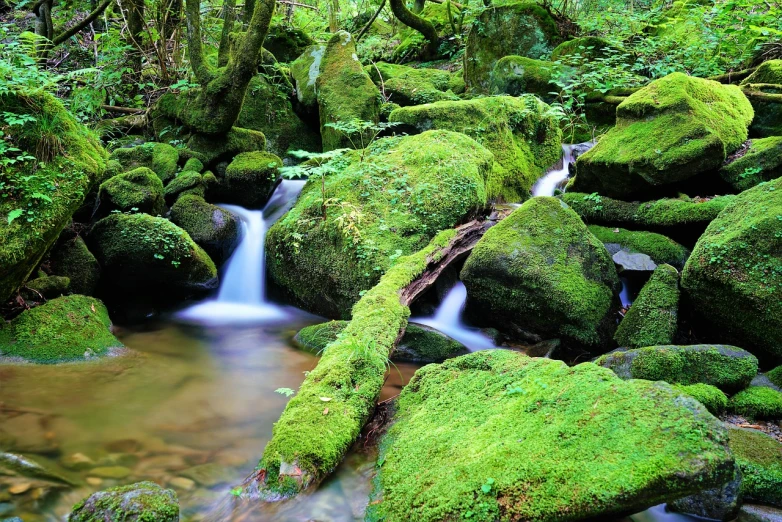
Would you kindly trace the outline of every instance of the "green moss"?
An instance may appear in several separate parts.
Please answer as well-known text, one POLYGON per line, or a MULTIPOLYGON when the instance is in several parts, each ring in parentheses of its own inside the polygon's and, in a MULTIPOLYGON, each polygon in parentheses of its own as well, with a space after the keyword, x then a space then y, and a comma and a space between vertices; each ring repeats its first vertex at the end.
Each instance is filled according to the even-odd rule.
POLYGON ((206 251, 215 263, 219 264, 227 260, 238 242, 240 231, 240 225, 237 218, 227 211, 205 201, 202 197, 191 194, 187 194, 178 198, 171 208, 170 218, 172 222, 187 232, 193 240, 206 251))
POLYGON ((374 500, 370 502, 367 521, 415 520, 420 522, 448 520, 565 520, 606 519, 715 486, 730 478, 733 465, 725 428, 696 401, 678 394, 667 385, 642 381, 622 382, 606 370, 587 362, 571 368, 560 361, 528 357, 504 349, 478 352, 420 369, 399 397, 395 420, 381 444, 374 500))
POLYGON ((660 265, 654 272, 648 282, 644 286, 620 323, 614 336, 615 340, 619 346, 635 348, 672 343, 677 330, 677 323, 679 300, 679 292, 678 283, 679 275, 676 269, 669 265, 660 265))
POLYGON ((291 74, 294 80, 295 84, 297 99, 304 107, 313 112, 317 110, 317 88, 316 83, 320 72, 321 62, 325 53, 326 47, 322 45, 315 45, 307 48, 291 65, 291 74))
POLYGON ((721 335, 765 355, 782 358, 782 177, 771 182, 763 183, 738 195, 709 226, 698 241, 683 270, 681 284, 696 310, 721 335))
POLYGON ((276 59, 281 62, 291 62, 301 55, 306 48, 314 43, 311 37, 303 30, 288 26, 277 24, 270 27, 267 35, 262 46, 273 54, 276 59))
POLYGON ((159 143, 149 142, 135 147, 115 149, 112 153, 109 159, 118 161, 122 166, 125 172, 140 167, 146 167, 155 172, 162 182, 166 183, 174 177, 177 171, 177 165, 179 157, 177 150, 171 145, 164 143, 159 143))
POLYGON ((782 176, 782 136, 776 136, 762 139, 754 139, 749 142, 749 148, 744 155, 721 168, 718 174, 737 191, 742 191, 751 188, 764 181, 769 181, 782 176))
POLYGON ((668 382, 687 385, 700 383, 713 385, 728 393, 745 389, 757 373, 758 359, 748 352, 737 347, 724 345, 697 345, 683 346, 665 345, 626 350, 618 350, 602 356, 596 360, 596 364, 610 368, 623 379, 643 379, 655 381, 660 380, 668 382))
POLYGON ((199 196, 203 198, 205 195, 206 188, 201 174, 195 171, 182 171, 170 182, 165 186, 165 200, 171 206, 180 196, 188 194, 199 196))
POLYGON ((114 211, 126 212, 130 211, 146 213, 152 215, 159 215, 164 212, 165 206, 163 184, 158 176, 151 169, 144 167, 139 167, 122 174, 117 175, 100 184, 98 195, 99 205, 98 211, 100 215, 105 216, 114 211))
POLYGON ((528 332, 546 338, 557 337, 593 349, 608 347, 614 332, 619 283, 613 261, 601 242, 589 233, 585 225, 571 209, 555 198, 539 197, 528 201, 484 234, 466 261, 460 276, 467 288, 469 306, 474 307, 488 323, 509 333, 528 332))
POLYGON ((417 105, 439 101, 460 99, 449 89, 450 72, 437 69, 417 68, 380 62, 371 64, 364 67, 366 72, 391 101, 402 106, 417 105))
POLYGON ((778 387, 782 387, 782 365, 781 365, 767 372, 766 375, 771 382, 778 387))
POLYGON ((260 208, 268 201, 279 178, 279 169, 282 165, 282 160, 274 154, 263 152, 248 152, 237 155, 228 166, 224 176, 219 183, 219 191, 221 200, 229 203, 233 203, 252 208, 260 208))
POLYGON ((668 264, 679 269, 683 267, 690 253, 688 249, 664 235, 645 231, 634 231, 621 228, 613 228, 596 225, 589 225, 588 229, 592 234, 605 244, 617 244, 629 250, 646 254, 658 264, 668 264))
POLYGON ((585 36, 572 39, 562 43, 555 48, 551 53, 551 60, 556 61, 566 57, 577 55, 590 61, 608 57, 620 50, 604 38, 592 36, 585 36))
POLYGON ((705 406, 709 412, 716 416, 721 415, 727 407, 728 401, 727 396, 720 390, 714 386, 700 383, 689 385, 674 385, 673 388, 683 393, 692 397, 705 406))
POLYGON ((173 490, 162 488, 153 482, 149 481, 111 488, 96 493, 76 504, 68 518, 70 522, 94 522, 100 520, 123 522, 127 521, 140 522, 179 522, 179 507, 176 494, 173 490))
POLYGON ((94 295, 100 276, 100 267, 96 259, 88 249, 83 239, 77 236, 57 247, 51 257, 51 266, 53 274, 70 278, 70 290, 77 294, 94 295))
POLYGON ((497 61, 495 66, 490 75, 489 90, 490 94, 504 94, 515 96, 525 93, 532 93, 549 102, 555 101, 556 96, 550 93, 560 91, 560 88, 551 80, 555 73, 575 75, 577 71, 573 68, 567 67, 552 62, 512 55, 504 57, 497 61))
POLYGON ((687 76, 681 73, 674 73, 655 81, 628 97, 616 108, 617 126, 601 138, 597 145, 578 158, 576 165, 576 175, 569 185, 574 191, 595 192, 612 197, 625 197, 644 193, 653 188, 683 181, 695 175, 719 168, 728 155, 740 147, 747 140, 749 123, 754 119, 752 106, 738 87, 687 76))
POLYGON ((350 321, 337 320, 308 326, 299 330, 294 339, 303 349, 315 353, 321 353, 328 345, 336 340, 341 332, 347 327, 350 321))
POLYGON ((750 387, 738 393, 731 398, 729 404, 729 412, 736 414, 741 415, 750 419, 769 419, 778 420, 782 419, 782 392, 766 387, 760 386, 750 386, 750 387))
POLYGON ((464 73, 463 69, 459 69, 459 70, 452 73, 449 80, 448 88, 457 95, 465 93, 466 87, 464 77, 464 73))
POLYGON ((90 358, 107 354, 109 349, 123 346, 109 331, 111 323, 105 306, 99 300, 86 296, 72 295, 50 300, 42 305, 25 311, 0 330, 0 354, 6 357, 18 357, 28 361, 43 363, 56 363, 90 358))
POLYGON ((338 157, 325 167, 328 171, 323 186, 319 177, 308 182, 294 207, 270 228, 266 241, 268 270, 271 278, 308 309, 330 317, 345 317, 362 292, 371 288, 398 258, 422 248, 438 231, 455 226, 466 219, 486 202, 484 181, 491 166, 492 154, 466 135, 445 131, 430 131, 420 135, 377 140, 367 150, 362 161, 359 152, 352 152, 338 157))
POLYGON ((405 126, 420 132, 432 129, 443 129, 464 133, 482 144, 494 154, 495 164, 487 181, 487 190, 490 197, 510 202, 523 201, 529 197, 529 191, 535 181, 561 157, 561 133, 555 119, 547 113, 549 107, 533 96, 526 95, 517 98, 505 96, 491 97, 462 101, 446 101, 395 110, 389 117, 389 121, 401 123, 405 126))
POLYGON ((205 164, 212 165, 220 161, 228 161, 236 155, 244 152, 263 151, 266 147, 266 139, 262 132, 238 127, 234 127, 225 136, 218 136, 195 134, 190 137, 187 142, 187 148, 201 155, 205 164))
POLYGON ((193 171, 201 173, 204 169, 204 165, 200 159, 196 157, 189 157, 186 161, 182 170, 183 172, 188 171, 193 171))
POLYGON ((782 507, 782 444, 764 433, 752 430, 736 428, 730 428, 729 433, 729 444, 743 475, 741 489, 745 500, 758 502, 782 507))
POLYGON ((41 301, 47 299, 52 299, 69 293, 70 285, 70 278, 61 276, 44 276, 29 280, 26 282, 22 291, 23 296, 26 300, 37 301, 41 301))
POLYGON ((778 60, 769 60, 764 62, 749 76, 742 81, 740 85, 761 84, 771 84, 782 85, 782 60, 776 59, 778 60))

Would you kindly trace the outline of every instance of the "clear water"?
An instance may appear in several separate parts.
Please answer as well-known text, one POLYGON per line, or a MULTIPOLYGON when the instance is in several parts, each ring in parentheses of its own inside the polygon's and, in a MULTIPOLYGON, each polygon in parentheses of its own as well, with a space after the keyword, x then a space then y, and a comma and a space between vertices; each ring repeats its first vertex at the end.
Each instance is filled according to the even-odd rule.
POLYGON ((559 163, 536 182, 532 189, 533 196, 553 196, 557 188, 567 179, 569 172, 569 166, 573 159, 573 152, 575 145, 564 144, 562 147, 563 153, 561 164, 559 163))

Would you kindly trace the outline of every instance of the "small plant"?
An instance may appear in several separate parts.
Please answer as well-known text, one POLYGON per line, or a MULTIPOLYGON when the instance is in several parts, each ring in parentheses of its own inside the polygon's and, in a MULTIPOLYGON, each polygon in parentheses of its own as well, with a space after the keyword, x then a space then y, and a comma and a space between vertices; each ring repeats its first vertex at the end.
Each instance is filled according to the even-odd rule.
POLYGON ((279 388, 275 390, 275 394, 276 393, 289 397, 293 396, 295 394, 295 390, 294 390, 290 388, 279 388))
POLYGON ((366 150, 378 136, 382 132, 400 124, 397 122, 384 123, 386 122, 377 123, 356 119, 348 121, 341 121, 334 123, 328 123, 324 125, 335 130, 349 141, 354 149, 359 151, 360 162, 364 161, 366 150))

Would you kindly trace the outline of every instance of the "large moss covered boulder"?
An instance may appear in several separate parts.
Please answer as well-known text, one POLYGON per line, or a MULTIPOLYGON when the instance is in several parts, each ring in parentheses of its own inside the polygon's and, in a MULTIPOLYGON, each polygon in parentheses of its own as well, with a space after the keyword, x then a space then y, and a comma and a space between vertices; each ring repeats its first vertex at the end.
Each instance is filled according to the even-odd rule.
POLYGON ((493 160, 491 153, 466 135, 446 131, 429 131, 420 135, 376 140, 362 157, 358 152, 347 153, 332 160, 324 184, 318 178, 308 182, 294 207, 270 228, 266 241, 268 270, 272 280, 284 288, 298 302, 314 312, 333 317, 346 316, 363 291, 372 287, 397 258, 422 249, 438 231, 457 225, 486 203, 485 181, 493 160))
POLYGON ((577 175, 568 187, 581 192, 597 192, 603 195, 620 198, 643 194, 652 189, 681 182, 696 175, 718 169, 729 155, 740 147, 747 138, 749 125, 754 115, 752 106, 738 87, 687 76, 681 73, 674 73, 655 81, 630 96, 616 108, 617 126, 603 136, 595 147, 577 159, 577 175))
POLYGON ((765 386, 751 386, 731 397, 729 404, 729 412, 743 416, 749 419, 759 419, 782 420, 782 392, 776 390, 765 386))
POLYGON ((102 217, 114 211, 127 212, 131 211, 157 215, 162 214, 165 208, 163 184, 158 176, 151 169, 144 167, 139 167, 130 171, 115 176, 103 182, 100 186, 98 196, 99 205, 97 210, 102 217))
POLYGON ((179 522, 179 506, 176 493, 170 489, 165 489, 153 482, 146 481, 128 485, 115 487, 100 491, 77 503, 68 517, 68 522, 89 522, 108 521, 137 522, 179 522))
POLYGON ((415 520, 420 522, 448 520, 600 520, 631 513, 729 481, 734 465, 724 426, 696 401, 678 393, 666 384, 638 380, 623 382, 608 371, 588 362, 571 368, 560 361, 527 357, 511 351, 490 349, 421 368, 399 397, 395 422, 382 441, 374 497, 369 506, 367 521, 415 520))
POLYGON ((558 338, 595 350, 608 349, 615 329, 615 313, 619 304, 617 296, 620 284, 611 258, 601 242, 591 234, 576 213, 556 198, 540 197, 531 199, 485 233, 466 261, 461 276, 468 293, 468 307, 484 322, 508 333, 535 341, 550 338, 558 338))
POLYGON ((677 326, 679 299, 679 273, 675 268, 669 265, 660 265, 655 270, 649 280, 644 286, 617 328, 614 338, 621 347, 637 348, 655 345, 671 344, 677 331, 677 326))
POLYGON ((475 139, 494 154, 495 164, 487 182, 488 196, 510 202, 523 201, 529 197, 529 191, 535 181, 561 158, 561 132, 556 121, 548 112, 549 107, 534 96, 526 95, 517 98, 505 96, 489 97, 463 101, 445 101, 394 110, 389 117, 389 121, 403 124, 402 130, 420 132, 432 129, 444 129, 463 133, 475 139))
POLYGON ((25 311, 0 329, 0 356, 15 358, 38 363, 54 363, 88 359, 108 354, 113 348, 122 348, 121 344, 110 331, 111 323, 107 310, 103 303, 95 298, 79 295, 71 295, 53 299, 37 307, 25 311))
POLYGON ((710 329, 760 354, 782 359, 782 177, 773 181, 761 184, 738 195, 709 226, 698 241, 683 270, 681 284, 699 315, 709 324, 710 329))
POLYGON ((100 278, 100 266, 95 257, 89 250, 80 235, 59 244, 51 255, 50 266, 53 274, 69 278, 71 291, 77 294, 90 295, 94 294, 100 278))
POLYGON ((317 113, 317 79, 320 74, 321 63, 326 50, 325 45, 314 45, 307 48, 291 65, 291 75, 294 81, 294 85, 297 98, 302 107, 311 113, 317 113))
POLYGON ((720 176, 737 191, 747 190, 764 181, 770 181, 777 178, 782 177, 782 136, 775 136, 770 138, 754 139, 749 142, 747 150, 739 157, 721 168, 719 172, 720 176))
POLYGON ((745 500, 782 507, 782 443, 761 432, 749 429, 731 428, 729 432, 729 445, 743 474, 742 485, 742 490, 745 500))
POLYGON ((264 151, 266 147, 266 138, 262 132, 255 130, 238 127, 233 127, 228 133, 223 136, 196 134, 191 135, 186 142, 188 149, 198 154, 208 166, 212 166, 222 161, 229 161, 237 155, 245 152, 264 151))
POLYGON ((219 178, 217 187, 214 191, 218 202, 235 204, 250 208, 261 208, 267 202, 280 178, 279 169, 282 165, 282 160, 274 154, 259 151, 238 154, 227 167, 223 176, 219 178))
POLYGON ((636 379, 657 380, 686 385, 700 383, 713 385, 728 393, 736 392, 747 387, 757 373, 758 365, 757 358, 745 350, 733 346, 721 345, 699 345, 681 346, 667 345, 665 346, 652 346, 636 349, 620 349, 604 355, 595 361, 597 364, 611 369, 623 379, 636 379))
POLYGON ((0 97, 0 112, 12 113, 18 118, 28 118, 22 125, 4 126, 4 141, 7 146, 20 150, 4 152, 6 158, 16 161, 3 166, 0 175, 3 185, 0 201, 0 301, 5 301, 28 277, 82 204, 92 184, 101 177, 106 166, 107 154, 96 137, 73 118, 56 98, 46 93, 4 92, 0 97))
POLYGON ((776 60, 769 60, 764 62, 757 67, 755 71, 741 82, 741 85, 760 84, 771 84, 782 85, 782 59, 778 59, 776 60))
POLYGON ((467 39, 464 57, 464 79, 468 90, 479 92, 488 92, 490 84, 490 77, 497 61, 506 56, 514 55, 537 59, 548 59, 552 50, 561 40, 555 20, 542 6, 533 2, 521 2, 485 9, 472 26, 467 39))
POLYGON ((152 170, 160 179, 164 184, 169 181, 176 175, 179 155, 176 149, 172 146, 166 143, 161 143, 149 142, 133 147, 116 149, 111 154, 110 159, 118 161, 122 166, 123 170, 127 171, 135 169, 139 167, 146 167, 152 170))
POLYGON ((515 96, 526 93, 534 94, 547 101, 554 101, 556 97, 553 93, 559 92, 560 88, 554 81, 555 74, 563 75, 563 81, 569 76, 576 76, 576 69, 568 67, 548 61, 512 55, 504 57, 497 61, 490 75, 489 90, 490 94, 504 94, 515 96))
POLYGON ((186 232, 168 220, 143 214, 114 214, 99 221, 93 228, 88 238, 89 246, 103 269, 103 283, 112 288, 139 295, 169 293, 178 294, 209 290, 217 287, 217 273, 215 265, 203 249, 196 244, 186 232))
POLYGON ((314 43, 311 37, 304 31, 291 26, 280 24, 275 24, 270 27, 263 44, 264 49, 268 50, 279 62, 293 62, 306 48, 314 43))
POLYGON ((368 65, 364 68, 377 86, 389 97, 391 102, 403 106, 417 105, 439 101, 460 99, 449 89, 451 76, 449 72, 437 69, 419 68, 380 62, 368 65))
POLYGON ((196 195, 184 195, 178 199, 171 209, 170 219, 175 224, 185 230, 196 243, 203 248, 215 263, 219 265, 228 259, 236 246, 238 242, 241 229, 238 218, 226 210, 206 202, 203 198, 196 195))

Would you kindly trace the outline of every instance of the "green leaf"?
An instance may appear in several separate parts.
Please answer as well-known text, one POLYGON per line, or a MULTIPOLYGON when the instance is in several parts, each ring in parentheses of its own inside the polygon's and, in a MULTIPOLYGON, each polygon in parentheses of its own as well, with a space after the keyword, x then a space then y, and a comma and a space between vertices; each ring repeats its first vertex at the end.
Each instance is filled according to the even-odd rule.
POLYGON ((9 212, 7 220, 8 224, 11 224, 15 219, 19 217, 23 214, 23 210, 21 209, 15 209, 9 212))

